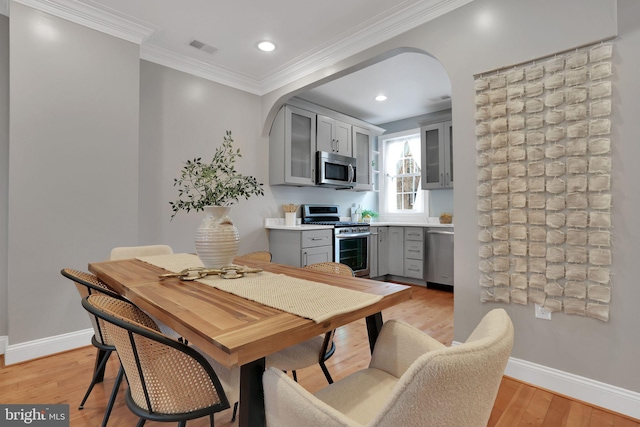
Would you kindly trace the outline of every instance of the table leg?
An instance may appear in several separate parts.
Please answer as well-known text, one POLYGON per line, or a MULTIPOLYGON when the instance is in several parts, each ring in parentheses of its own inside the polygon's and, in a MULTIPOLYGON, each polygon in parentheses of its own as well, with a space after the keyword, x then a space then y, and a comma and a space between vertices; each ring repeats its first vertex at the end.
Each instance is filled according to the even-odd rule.
POLYGON ((265 357, 241 366, 240 379, 240 393, 239 416, 239 427, 261 427, 266 425, 263 388, 262 383, 262 378, 265 368, 265 357))
POLYGON ((383 321, 381 311, 374 314, 366 317, 366 322, 369 340, 370 348, 371 352, 373 352, 374 347, 380 331, 383 325, 383 321))

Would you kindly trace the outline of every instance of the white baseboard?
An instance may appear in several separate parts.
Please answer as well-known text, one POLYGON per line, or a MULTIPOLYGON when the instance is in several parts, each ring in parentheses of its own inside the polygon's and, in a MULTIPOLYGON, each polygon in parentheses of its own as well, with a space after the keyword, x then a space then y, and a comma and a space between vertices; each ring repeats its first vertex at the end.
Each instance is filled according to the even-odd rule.
MULTIPOLYGON (((74 349, 80 347, 86 346, 91 344, 91 338, 94 333, 93 328, 87 329, 65 334, 45 338, 14 345, 8 345, 8 339, 4 341, 6 342, 5 352, 5 365, 9 365, 57 353, 74 349)), ((0 336, 0 346, 2 346, 2 341, 0 336)))
MULTIPOLYGON (((640 393, 632 391, 541 365, 512 357, 509 361, 505 370, 505 375, 538 387, 560 394, 624 415, 640 420, 640 393)), ((454 341, 451 345, 460 345, 460 342, 454 341)))
POLYGON ((5 354, 6 348, 8 344, 8 337, 6 336, 0 336, 0 354, 5 354))
POLYGON ((579 400, 640 420, 640 393, 628 390, 587 378, 519 359, 510 358, 504 374, 530 384, 579 400))

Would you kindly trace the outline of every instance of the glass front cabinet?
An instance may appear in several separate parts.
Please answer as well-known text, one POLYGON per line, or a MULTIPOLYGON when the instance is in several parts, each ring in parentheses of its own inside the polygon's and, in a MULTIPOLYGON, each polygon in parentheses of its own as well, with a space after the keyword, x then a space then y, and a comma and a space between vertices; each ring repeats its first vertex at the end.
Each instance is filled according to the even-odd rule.
POLYGON ((422 189, 428 189, 453 188, 454 182, 453 168, 452 133, 452 121, 426 125, 421 127, 422 161, 422 189))
POLYGON ((360 191, 369 191, 374 189, 373 183, 372 170, 373 166, 372 159, 372 138, 376 137, 370 131, 353 125, 352 130, 353 155, 356 159, 356 183, 355 190, 360 191))
POLYGON ((286 105, 278 113, 274 121, 270 134, 270 185, 315 185, 316 122, 316 114, 293 106, 286 105))

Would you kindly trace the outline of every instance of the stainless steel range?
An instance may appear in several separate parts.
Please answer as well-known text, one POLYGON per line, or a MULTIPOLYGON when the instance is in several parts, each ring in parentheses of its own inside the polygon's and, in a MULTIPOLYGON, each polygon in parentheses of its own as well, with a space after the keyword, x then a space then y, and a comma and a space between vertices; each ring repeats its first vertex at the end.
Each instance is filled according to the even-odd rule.
POLYGON ((334 261, 347 265, 353 269, 356 276, 361 277, 368 277, 370 272, 369 260, 370 246, 370 229, 368 223, 361 222, 341 221, 340 218, 338 205, 324 205, 308 204, 302 206, 302 224, 334 225, 334 261))

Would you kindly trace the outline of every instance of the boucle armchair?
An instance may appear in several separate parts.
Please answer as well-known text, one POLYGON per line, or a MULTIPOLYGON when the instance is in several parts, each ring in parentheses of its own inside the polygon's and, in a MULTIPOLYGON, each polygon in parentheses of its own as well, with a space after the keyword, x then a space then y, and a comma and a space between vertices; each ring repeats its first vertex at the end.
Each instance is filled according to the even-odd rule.
POLYGON ((369 368, 354 373, 332 384, 313 395, 280 371, 272 368, 265 371, 263 379, 267 425, 275 427, 343 427, 347 426, 406 427, 448 426, 461 427, 486 426, 513 345, 513 325, 504 309, 494 309, 486 315, 464 344, 448 348, 405 322, 390 320, 384 324, 375 346, 369 368))

